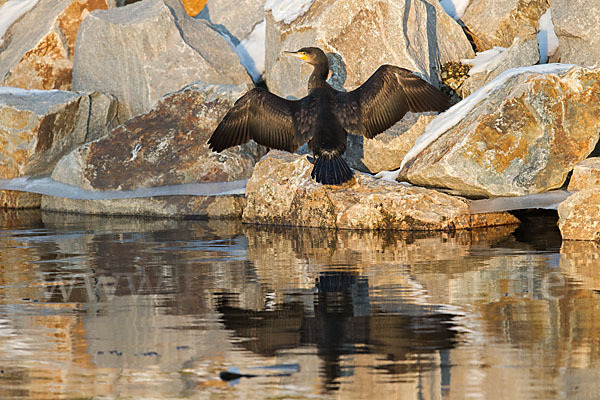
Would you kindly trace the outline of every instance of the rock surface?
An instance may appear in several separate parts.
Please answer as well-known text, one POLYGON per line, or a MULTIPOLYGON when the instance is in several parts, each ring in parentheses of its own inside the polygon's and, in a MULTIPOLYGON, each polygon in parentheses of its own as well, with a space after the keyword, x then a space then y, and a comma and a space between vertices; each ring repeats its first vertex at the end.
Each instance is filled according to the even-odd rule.
POLYGON ((28 91, 17 89, 0 90, 0 179, 10 179, 21 176, 47 174, 51 173, 57 161, 64 155, 83 143, 103 135, 111 128, 114 118, 114 99, 108 97, 99 93, 81 94, 63 91, 28 91))
POLYGON ((591 157, 577 164, 574 169, 568 187, 568 191, 577 191, 585 189, 592 186, 600 185, 600 158, 596 157, 591 157))
POLYGON ((39 89, 48 90, 52 89, 71 90, 72 82, 73 57, 76 35, 81 22, 92 10, 109 8, 106 0, 40 0, 32 9, 12 24, 4 36, 4 40, 0 48, 0 86, 8 86, 29 89, 39 89))
POLYGON ((530 72, 510 70, 506 80, 487 96, 482 98, 471 97, 435 119, 429 126, 439 123, 438 118, 462 116, 454 124, 444 125, 445 132, 411 160, 407 160, 400 175, 408 178, 411 183, 424 186, 449 188, 468 196, 514 196, 537 193, 560 187, 573 167, 591 153, 598 140, 600 129, 600 68, 590 69, 575 67, 540 66, 540 68, 529 68, 530 72), (554 71, 554 73, 536 73, 531 71, 554 71))
POLYGON ((445 13, 438 1, 380 0, 368 0, 360 2, 341 0, 333 2, 314 2, 306 13, 289 22, 271 11, 267 11, 265 70, 265 78, 270 90, 279 95, 301 97, 306 95, 308 78, 313 68, 299 60, 281 53, 285 50, 296 50, 305 46, 319 46, 330 55, 330 62, 333 72, 330 82, 339 89, 343 86, 349 89, 355 88, 364 82, 381 64, 394 64, 423 74, 436 85, 441 64, 465 58, 472 58, 474 54, 465 34, 457 23, 445 13))
POLYGON ((206 142, 225 113, 247 89, 247 85, 211 85, 195 83, 162 98, 152 110, 136 117, 113 130, 110 135, 80 147, 61 159, 51 176, 54 180, 90 190, 129 190, 138 188, 200 182, 228 181, 248 178, 251 174, 256 160, 264 153, 254 142, 219 153, 209 151, 206 142))
POLYGON ((236 55, 223 38, 203 21, 189 18, 179 0, 147 0, 124 7, 92 12, 82 23, 77 36, 73 74, 73 86, 75 90, 96 90, 115 95, 119 101, 119 118, 121 122, 149 110, 162 95, 178 90, 187 84, 199 80, 209 83, 236 84, 252 82, 236 55))
POLYGON ((554 25, 554 29, 559 41, 559 47, 558 52, 563 63, 571 63, 590 66, 600 64, 600 0, 552 0, 551 5, 552 20, 554 25))
POLYGON ((470 0, 461 19, 471 35, 478 52, 490 49, 495 46, 508 47, 512 45, 514 39, 518 37, 528 37, 537 33, 540 18, 549 7, 549 0, 497 0, 493 1, 483 0, 470 0))
POLYGON ((559 219, 558 224, 563 240, 585 240, 600 241, 600 211, 600 186, 593 186, 576 193, 560 204, 558 208, 559 219))
POLYGON ((469 200, 448 195, 429 189, 408 186, 393 182, 386 182, 357 172, 354 179, 341 186, 330 186, 318 184, 309 176, 313 166, 307 161, 306 157, 277 151, 272 151, 256 165, 254 173, 247 186, 246 195, 247 204, 243 216, 243 221, 248 223, 307 226, 330 228, 365 229, 424 230, 451 230, 517 223, 517 219, 512 215, 505 213, 474 215, 467 214, 469 200))
POLYGON ((376 173, 381 171, 394 170, 399 168, 403 159, 406 154, 413 146, 418 137, 423 134, 428 123, 434 118, 437 113, 407 113, 403 119, 384 132, 371 139, 364 138, 364 155, 362 161, 371 173, 376 173))
POLYGON ((51 196, 42 196, 41 203, 41 208, 48 211, 69 212, 97 215, 135 215, 177 218, 193 217, 198 218, 241 218, 245 202, 244 195, 224 195, 222 196, 165 196, 130 199, 95 200, 82 200, 62 198, 51 196))
POLYGON ((217 26, 222 28, 239 42, 248 36, 253 30, 256 25, 264 20, 265 14, 264 10, 265 0, 207 0, 206 6, 200 16, 209 20, 217 26))
POLYGON ((534 35, 526 38, 519 37, 514 40, 513 44, 486 66, 484 70, 479 72, 469 73, 469 78, 464 81, 459 90, 459 94, 464 98, 483 86, 498 76, 503 72, 509 69, 518 67, 534 65, 539 62, 538 38, 534 35))

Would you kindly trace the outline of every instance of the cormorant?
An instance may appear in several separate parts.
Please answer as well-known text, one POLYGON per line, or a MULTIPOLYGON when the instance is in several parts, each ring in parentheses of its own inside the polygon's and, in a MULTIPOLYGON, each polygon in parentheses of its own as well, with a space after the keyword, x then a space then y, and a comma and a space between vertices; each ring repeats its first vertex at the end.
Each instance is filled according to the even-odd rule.
POLYGON ((251 139, 267 147, 294 152, 307 141, 315 156, 314 166, 311 175, 317 182, 325 184, 341 184, 353 178, 353 172, 342 157, 347 145, 347 131, 371 138, 389 128, 403 117, 407 112, 444 111, 450 106, 448 98, 440 91, 407 69, 384 64, 361 86, 351 92, 342 92, 333 88, 326 82, 329 71, 328 58, 320 48, 306 47, 294 52, 286 52, 314 66, 308 82, 308 96, 298 100, 287 100, 258 87, 251 90, 237 100, 231 110, 227 113, 214 132, 208 142, 210 149, 219 152, 230 147, 245 143, 251 139))

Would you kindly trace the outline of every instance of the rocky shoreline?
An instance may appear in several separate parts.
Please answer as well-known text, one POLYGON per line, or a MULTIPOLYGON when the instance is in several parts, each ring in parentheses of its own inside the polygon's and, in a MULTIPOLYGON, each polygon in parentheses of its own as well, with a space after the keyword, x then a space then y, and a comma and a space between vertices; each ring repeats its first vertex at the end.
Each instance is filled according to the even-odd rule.
POLYGON ((247 223, 307 226, 341 229, 454 230, 519 223, 509 212, 470 213, 471 199, 542 194, 561 187, 576 193, 557 206, 562 239, 600 240, 600 159, 594 158, 600 135, 600 67, 599 24, 581 1, 531 0, 526 7, 507 0, 487 8, 485 0, 470 0, 462 15, 450 15, 437 0, 416 2, 384 0, 320 2, 303 1, 295 8, 280 0, 246 0, 234 7, 226 1, 145 0, 134 2, 107 0, 38 0, 6 26, 0 21, 0 101, 0 180, 49 175, 54 181, 90 191, 122 191, 184 184, 249 179, 245 193, 214 196, 172 195, 130 199, 79 199, 0 189, 0 206, 95 214, 139 215, 163 217, 240 218, 247 223), (332 64, 331 85, 349 90, 363 82, 382 64, 392 64, 413 70, 453 96, 457 104, 444 113, 410 114, 377 138, 349 137, 348 164, 358 171, 350 182, 338 187, 318 185, 310 177, 310 164, 305 156, 272 151, 252 143, 216 154, 205 143, 225 112, 256 82, 281 96, 304 97, 310 68, 280 54, 284 50, 295 50, 303 46, 321 46, 332 64), (556 44, 547 38, 556 33, 556 44))

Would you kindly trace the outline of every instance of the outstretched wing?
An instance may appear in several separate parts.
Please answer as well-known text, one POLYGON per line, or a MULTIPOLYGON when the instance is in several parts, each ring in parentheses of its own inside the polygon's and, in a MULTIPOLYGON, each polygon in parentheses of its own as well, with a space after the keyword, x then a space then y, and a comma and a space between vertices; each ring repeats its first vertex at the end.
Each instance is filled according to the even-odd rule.
POLYGON ((293 152, 310 138, 310 121, 305 121, 307 112, 303 112, 303 104, 306 100, 286 100, 261 88, 254 88, 239 98, 217 127, 208 141, 209 147, 213 150, 219 152, 227 148, 247 142, 251 139, 262 145, 272 148, 293 152))
POLYGON ((360 87, 348 93, 339 93, 334 106, 334 112, 345 129, 350 132, 363 135, 368 138, 372 138, 392 126, 408 112, 443 111, 449 108, 450 104, 447 96, 433 86, 410 71, 406 69, 390 65, 383 65, 360 87))

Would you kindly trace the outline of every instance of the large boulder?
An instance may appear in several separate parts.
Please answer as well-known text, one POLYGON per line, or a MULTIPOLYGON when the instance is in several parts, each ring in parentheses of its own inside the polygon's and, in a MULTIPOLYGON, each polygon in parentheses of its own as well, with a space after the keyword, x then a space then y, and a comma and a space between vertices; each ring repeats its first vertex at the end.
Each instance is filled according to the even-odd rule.
POLYGON ((202 182, 228 181, 248 178, 251 174, 256 161, 263 153, 254 142, 218 153, 208 150, 207 141, 220 120, 233 104, 247 89, 247 85, 211 85, 195 83, 162 98, 154 108, 146 113, 133 118, 112 131, 110 135, 80 147, 61 159, 51 176, 55 180, 89 190, 131 190, 139 188, 202 182))
POLYGON ((600 129, 600 68, 590 69, 565 65, 542 65, 528 68, 509 70, 477 92, 432 121, 418 143, 405 158, 399 175, 418 185, 455 189, 460 194, 470 196, 516 196, 537 193, 560 187, 573 167, 589 155, 598 141, 600 129))
POLYGON ((265 11, 264 13, 265 0, 206 0, 206 6, 202 11, 201 17, 207 18, 215 25, 222 28, 227 33, 239 42, 250 35, 257 24, 261 23, 264 19, 265 11))
POLYGON ((551 5, 552 22, 559 41, 559 47, 558 51, 561 58, 561 62, 568 63, 591 66, 600 64, 600 0, 552 0, 551 5))
POLYGON ((73 58, 76 35, 81 22, 92 10, 108 8, 107 0, 39 0, 32 9, 26 12, 10 26, 6 32, 0 45, 0 86, 9 86, 27 89, 49 89, 71 90, 72 84, 72 78, 73 58))
POLYGON ((537 33, 539 24, 539 20, 549 7, 549 0, 497 0, 493 1, 483 0, 470 0, 461 19, 469 32, 478 52, 490 49, 495 46, 510 47, 516 37, 528 37, 537 33))
POLYGON ((600 185, 600 157, 591 157, 576 165, 571 176, 568 187, 568 191, 577 191, 585 189, 592 186, 600 185))
POLYGON ((583 240, 600 241, 600 211, 600 186, 592 186, 574 194, 560 204, 558 208, 559 219, 558 224, 563 239, 568 240, 583 240))
POLYGON ((265 70, 265 78, 270 90, 279 95, 301 97, 307 94, 307 83, 312 67, 292 57, 282 55, 283 50, 296 50, 305 46, 317 46, 328 52, 333 73, 331 83, 337 87, 355 88, 367 80, 381 64, 393 64, 424 74, 432 83, 437 83, 440 65, 446 62, 472 57, 474 53, 464 33, 458 24, 446 14, 437 0, 423 0, 416 2, 408 0, 368 0, 360 2, 341 0, 333 2, 304 2, 305 11, 293 14, 283 6, 267 10, 265 70))
POLYGON ((516 218, 506 213, 472 215, 468 213, 469 201, 463 198, 455 197, 430 189, 408 186, 376 179, 368 175, 356 172, 355 178, 343 185, 335 186, 318 184, 311 177, 312 164, 303 156, 277 151, 272 151, 258 163, 246 189, 246 205, 242 220, 247 223, 306 226, 329 228, 415 230, 451 230, 517 223, 516 218))
POLYGON ((73 87, 77 90, 97 90, 115 95, 119 101, 119 118, 121 122, 149 110, 162 95, 175 91, 192 82, 200 80, 207 83, 233 84, 250 83, 250 78, 240 63, 238 57, 223 38, 203 21, 189 18, 179 0, 147 0, 124 7, 92 12, 82 23, 77 36, 73 74, 73 87))

